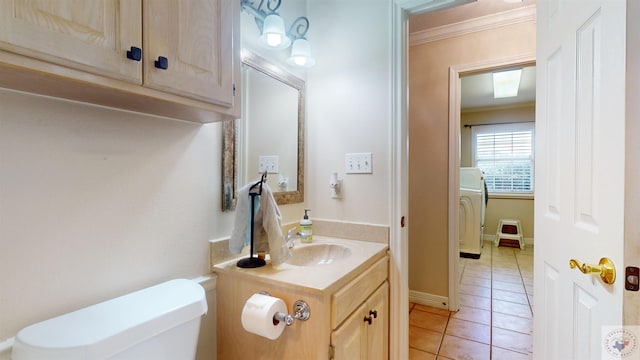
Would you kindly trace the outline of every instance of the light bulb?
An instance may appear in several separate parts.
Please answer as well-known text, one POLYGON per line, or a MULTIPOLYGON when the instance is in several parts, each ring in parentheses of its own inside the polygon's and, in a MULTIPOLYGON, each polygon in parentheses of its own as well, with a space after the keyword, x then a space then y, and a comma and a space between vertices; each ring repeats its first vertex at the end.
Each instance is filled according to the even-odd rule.
POLYGON ((307 63, 307 58, 303 56, 294 56, 294 62, 296 65, 303 66, 307 63))
POLYGON ((272 47, 276 47, 280 45, 282 41, 282 37, 280 34, 274 33, 268 33, 270 34, 266 34, 267 44, 272 47))

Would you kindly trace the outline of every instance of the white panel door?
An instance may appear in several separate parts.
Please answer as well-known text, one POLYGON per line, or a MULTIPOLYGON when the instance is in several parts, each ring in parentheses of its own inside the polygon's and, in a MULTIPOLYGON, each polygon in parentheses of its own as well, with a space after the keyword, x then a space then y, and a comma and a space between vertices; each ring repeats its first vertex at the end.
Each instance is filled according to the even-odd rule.
POLYGON ((621 327, 624 284, 623 268, 625 117, 625 54, 626 2, 621 0, 545 0, 537 2, 537 64, 535 245, 534 314, 534 359, 606 359, 608 355, 604 340, 611 327, 621 327), (607 284, 596 274, 585 274, 569 267, 570 258, 596 265, 603 256, 612 259, 619 278, 612 284, 607 284))

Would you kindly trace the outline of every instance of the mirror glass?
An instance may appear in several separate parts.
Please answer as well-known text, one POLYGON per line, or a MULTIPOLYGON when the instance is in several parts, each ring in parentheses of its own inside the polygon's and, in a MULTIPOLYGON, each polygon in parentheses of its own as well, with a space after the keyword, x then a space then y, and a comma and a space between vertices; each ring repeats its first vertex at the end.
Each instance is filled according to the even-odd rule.
POLYGON ((243 67, 242 71, 243 81, 243 118, 235 121, 226 121, 223 125, 223 210, 231 210, 235 208, 235 198, 237 189, 247 183, 259 180, 263 171, 267 170, 267 181, 278 205, 303 202, 304 144, 304 81, 256 55, 248 52, 243 52, 242 57, 243 67))

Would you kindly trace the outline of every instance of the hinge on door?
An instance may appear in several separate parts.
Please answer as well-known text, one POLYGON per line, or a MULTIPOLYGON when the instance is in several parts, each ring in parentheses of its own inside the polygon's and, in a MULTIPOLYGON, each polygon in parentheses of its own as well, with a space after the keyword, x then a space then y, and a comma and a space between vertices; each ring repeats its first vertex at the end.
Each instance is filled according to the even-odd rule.
POLYGON ((335 354, 335 349, 333 345, 329 345, 329 360, 335 359, 334 358, 335 354))
POLYGON ((237 84, 233 83, 232 92, 233 90, 233 95, 235 98, 236 94, 236 85, 237 84))

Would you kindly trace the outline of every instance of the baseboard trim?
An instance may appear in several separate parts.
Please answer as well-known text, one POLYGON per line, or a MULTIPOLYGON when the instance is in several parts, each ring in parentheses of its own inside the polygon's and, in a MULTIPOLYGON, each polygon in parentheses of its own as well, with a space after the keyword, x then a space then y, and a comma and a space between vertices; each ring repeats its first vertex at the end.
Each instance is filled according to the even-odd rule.
POLYGON ((409 290, 409 301, 418 304, 430 306, 447 310, 449 310, 449 304, 448 297, 440 296, 435 295, 416 291, 412 290, 409 290))

